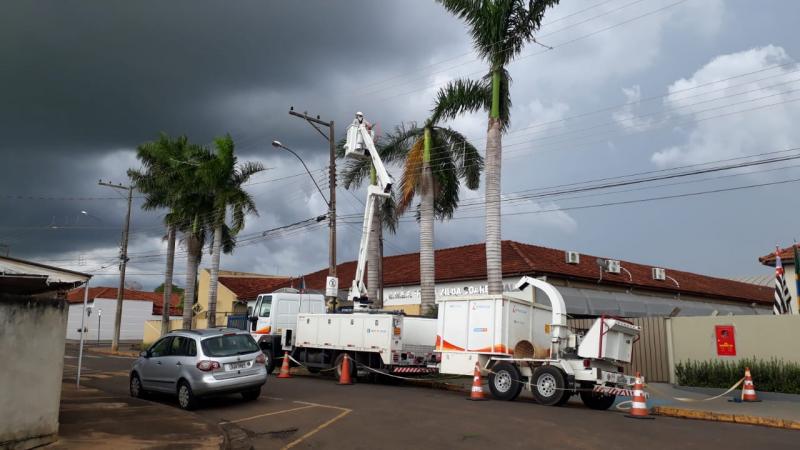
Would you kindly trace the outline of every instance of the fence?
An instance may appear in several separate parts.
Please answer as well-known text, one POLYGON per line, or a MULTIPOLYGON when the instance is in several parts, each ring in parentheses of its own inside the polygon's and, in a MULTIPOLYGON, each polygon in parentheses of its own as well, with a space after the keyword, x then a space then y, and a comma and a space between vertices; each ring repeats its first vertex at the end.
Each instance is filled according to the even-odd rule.
MULTIPOLYGON (((623 365, 625 372, 631 374, 639 371, 648 381, 659 382, 668 382, 670 378, 670 370, 668 356, 666 318, 662 317, 643 317, 627 319, 641 328, 639 340, 634 343, 633 348, 632 363, 623 365)), ((580 330, 588 330, 596 319, 568 319, 568 326, 580 330)))
POLYGON ((235 328, 243 330, 247 330, 248 320, 247 314, 243 314, 239 315, 231 315, 227 316, 227 328, 235 328))

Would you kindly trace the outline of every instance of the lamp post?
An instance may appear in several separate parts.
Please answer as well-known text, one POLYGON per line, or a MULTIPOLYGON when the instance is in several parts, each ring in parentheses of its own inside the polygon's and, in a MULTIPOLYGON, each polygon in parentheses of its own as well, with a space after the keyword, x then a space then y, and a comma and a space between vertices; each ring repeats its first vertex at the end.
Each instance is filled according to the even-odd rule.
POLYGON ((98 314, 97 312, 98 319, 97 338, 97 344, 99 347, 100 343, 100 330, 101 324, 102 308, 98 308, 98 314))
MULTIPOLYGON (((328 208, 329 229, 329 275, 325 285, 332 283, 338 285, 338 281, 335 279, 336 275, 336 252, 335 213, 335 185, 331 181, 331 199, 327 199, 305 163, 299 155, 290 148, 284 145, 280 141, 272 140, 272 147, 284 149, 294 155, 301 163, 312 180, 316 188, 326 204, 328 208)), ((334 311, 336 310, 337 299, 336 296, 327 296, 332 306, 334 311)))

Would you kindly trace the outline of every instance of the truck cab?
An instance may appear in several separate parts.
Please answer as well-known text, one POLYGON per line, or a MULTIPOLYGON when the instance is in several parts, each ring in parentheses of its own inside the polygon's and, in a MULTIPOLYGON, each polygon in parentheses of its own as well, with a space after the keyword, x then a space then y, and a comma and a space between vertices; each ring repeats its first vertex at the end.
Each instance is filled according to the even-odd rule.
POLYGON ((248 303, 248 330, 259 345, 267 358, 266 365, 268 373, 275 369, 275 356, 281 354, 284 344, 290 347, 297 324, 297 316, 301 313, 324 313, 326 309, 324 295, 295 292, 278 291, 273 293, 258 295, 255 301, 248 303), (285 335, 286 343, 281 342, 281 335, 285 335))

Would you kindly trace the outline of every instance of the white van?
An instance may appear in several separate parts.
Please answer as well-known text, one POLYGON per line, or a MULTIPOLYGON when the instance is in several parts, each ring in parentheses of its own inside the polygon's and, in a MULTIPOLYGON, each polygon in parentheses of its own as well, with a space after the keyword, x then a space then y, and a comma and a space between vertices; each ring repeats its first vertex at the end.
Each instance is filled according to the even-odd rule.
POLYGON ((266 365, 268 372, 272 372, 275 366, 274 357, 282 353, 281 336, 285 330, 290 330, 289 336, 293 335, 297 324, 297 317, 299 313, 321 314, 326 312, 325 299, 323 295, 319 294, 301 293, 297 291, 280 290, 269 294, 260 294, 255 301, 248 302, 248 328, 251 334, 259 345, 267 358, 266 365))

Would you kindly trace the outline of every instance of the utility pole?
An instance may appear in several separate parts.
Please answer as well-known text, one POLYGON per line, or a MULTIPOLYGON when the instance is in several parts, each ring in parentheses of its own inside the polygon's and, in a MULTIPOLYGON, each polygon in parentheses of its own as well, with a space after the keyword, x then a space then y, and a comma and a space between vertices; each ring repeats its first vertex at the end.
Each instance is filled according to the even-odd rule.
MULTIPOLYGON (((328 122, 321 120, 319 115, 312 117, 305 112, 301 113, 294 111, 293 107, 290 107, 289 114, 306 120, 321 136, 329 142, 329 209, 328 213, 329 223, 329 271, 328 278, 337 278, 336 246, 336 160, 335 125, 333 120, 328 122), (327 136, 317 125, 329 127, 327 136)), ((332 306, 335 313, 337 302, 337 296, 326 296, 328 301, 332 306)))
POLYGON ((104 182, 100 179, 99 185, 128 191, 126 219, 123 232, 120 256, 120 279, 116 305, 114 328, 114 332, 112 338, 112 352, 118 351, 120 334, 124 293, 126 266, 128 260, 127 251, 131 211, 133 186, 125 186, 121 184, 115 184, 104 182))

